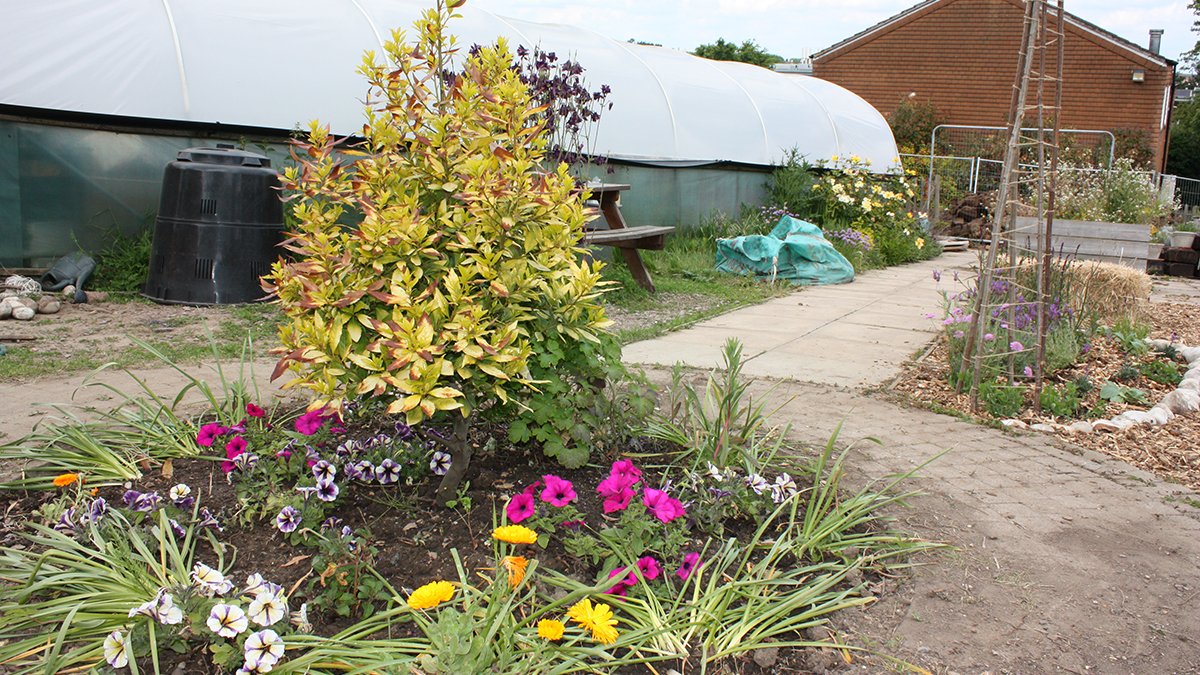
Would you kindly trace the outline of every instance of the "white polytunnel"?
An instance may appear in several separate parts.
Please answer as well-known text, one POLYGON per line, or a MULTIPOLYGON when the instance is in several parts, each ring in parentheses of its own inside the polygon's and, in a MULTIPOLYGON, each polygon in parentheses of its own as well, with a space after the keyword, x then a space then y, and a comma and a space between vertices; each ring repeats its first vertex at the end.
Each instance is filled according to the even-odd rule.
MULTIPOLYGON (((427 3, 399 0, 48 0, 8 4, 0 30, 6 65, 0 72, 0 104, 61 111, 289 130, 318 117, 337 133, 352 134, 361 128, 365 84, 356 71, 364 50, 377 48, 395 27, 408 30, 427 3)), ((537 46, 583 64, 590 86, 610 85, 612 108, 605 112, 595 139, 595 151, 619 159, 705 162, 728 161, 757 165, 776 165, 793 147, 811 161, 857 155, 879 168, 892 167, 897 148, 885 119, 867 102, 839 86, 810 77, 778 74, 752 65, 703 59, 671 49, 620 42, 581 28, 514 20, 473 8, 468 1, 451 29, 463 47, 491 42, 501 34, 513 45, 537 46)))
MULTIPOLYGON (((133 236, 148 229, 157 210, 164 168, 181 149, 224 142, 267 154, 277 166, 289 162, 288 135, 317 118, 339 134, 356 135, 361 130, 366 83, 358 71, 365 50, 378 49, 396 28, 407 32, 433 0, 42 0, 6 3, 0 29, 0 266, 44 266, 72 250, 101 251, 118 235, 133 236)), ((676 50, 617 41, 582 28, 509 19, 474 8, 469 0, 450 27, 462 50, 506 36, 511 49, 536 47, 582 64, 589 89, 609 85, 611 106, 589 136, 588 151, 614 159, 587 177, 632 186, 621 195, 622 211, 632 224, 689 227, 766 202, 770 173, 793 149, 810 162, 858 156, 880 171, 897 171, 895 142, 885 119, 863 99, 831 83, 805 76, 785 75, 747 64, 706 60, 676 50)))

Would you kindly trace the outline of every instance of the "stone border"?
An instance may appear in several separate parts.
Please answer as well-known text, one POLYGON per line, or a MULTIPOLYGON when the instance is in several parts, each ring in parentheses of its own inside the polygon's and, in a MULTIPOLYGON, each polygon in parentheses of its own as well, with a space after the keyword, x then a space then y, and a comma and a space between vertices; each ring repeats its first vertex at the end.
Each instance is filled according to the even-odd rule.
MULTIPOLYGON (((1158 403, 1147 411, 1127 411, 1111 418, 1092 422, 1078 421, 1069 425, 1047 424, 1034 424, 1027 427, 1035 431, 1050 432, 1067 431, 1075 433, 1110 432, 1119 432, 1137 425, 1164 425, 1176 416, 1200 411, 1200 347, 1174 346, 1189 366, 1176 390, 1169 393, 1158 403)), ((1152 349, 1160 352, 1173 344, 1169 340, 1151 339, 1144 342, 1152 349)), ((1021 428, 1026 425, 1018 420, 1012 419, 1000 422, 1007 428, 1021 428)))

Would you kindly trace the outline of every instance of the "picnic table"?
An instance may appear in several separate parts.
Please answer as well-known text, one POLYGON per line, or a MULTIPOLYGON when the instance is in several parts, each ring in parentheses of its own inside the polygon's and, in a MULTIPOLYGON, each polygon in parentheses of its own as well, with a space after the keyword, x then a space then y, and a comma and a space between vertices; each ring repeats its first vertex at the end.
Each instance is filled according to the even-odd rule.
POLYGON ((591 198, 597 202, 607 224, 607 229, 588 229, 583 238, 583 243, 596 246, 611 246, 619 250, 635 281, 648 291, 655 292, 655 287, 640 255, 639 250, 660 250, 664 248, 666 236, 676 228, 668 226, 628 226, 620 211, 620 193, 630 189, 630 184, 610 183, 591 183, 586 186, 591 193, 591 198))

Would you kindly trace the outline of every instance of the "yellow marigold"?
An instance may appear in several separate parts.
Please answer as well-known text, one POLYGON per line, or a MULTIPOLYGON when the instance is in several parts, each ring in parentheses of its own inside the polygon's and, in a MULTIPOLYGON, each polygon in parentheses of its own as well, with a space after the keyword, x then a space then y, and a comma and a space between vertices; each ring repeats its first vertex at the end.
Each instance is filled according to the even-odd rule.
POLYGON ((79 475, 75 473, 64 473, 54 478, 53 483, 56 487, 65 487, 74 483, 79 479, 79 475))
POLYGON ((416 589, 409 597, 407 603, 413 610, 420 610, 432 608, 451 599, 454 593, 454 586, 448 581, 436 581, 424 585, 416 589))
POLYGON ((614 643, 619 635, 615 627, 618 622, 608 604, 598 603, 593 606, 590 600, 586 598, 573 605, 568 611, 568 617, 575 621, 592 633, 592 638, 598 642, 608 645, 614 643))
POLYGON ((550 619, 539 620, 537 628, 538 634, 542 638, 553 641, 559 640, 563 637, 565 626, 561 621, 550 619))
POLYGON ((917 238, 914 243, 918 249, 923 249, 923 248, 925 244, 925 240, 922 238, 917 238))
POLYGON ((509 525, 496 528, 493 532, 493 537, 498 540, 513 544, 533 544, 537 542, 538 536, 534 530, 520 525, 509 525))
POLYGON ((507 571, 509 584, 514 588, 521 583, 525 575, 529 560, 523 556, 505 556, 501 562, 502 567, 507 571))

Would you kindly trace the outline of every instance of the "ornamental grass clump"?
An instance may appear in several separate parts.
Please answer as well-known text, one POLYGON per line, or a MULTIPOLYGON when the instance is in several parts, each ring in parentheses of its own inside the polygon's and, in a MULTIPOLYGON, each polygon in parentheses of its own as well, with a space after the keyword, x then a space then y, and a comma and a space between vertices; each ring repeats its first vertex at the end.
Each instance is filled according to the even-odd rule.
MULTIPOLYGON (((463 0, 451 0, 425 12, 410 43, 399 30, 384 44, 382 56, 368 51, 360 71, 370 83, 362 145, 344 151, 326 129, 314 121, 307 140, 296 143, 297 166, 287 170, 283 179, 295 224, 285 246, 294 256, 276 263, 264 282, 285 313, 276 376, 290 370, 294 385, 314 393, 310 409, 341 410, 348 399, 371 397, 388 401, 387 411, 414 425, 429 420, 452 420, 451 461, 437 494, 443 504, 453 496, 469 463, 468 422, 477 412, 536 398, 535 360, 591 349, 607 340, 600 332, 608 323, 599 302, 600 264, 579 259, 585 216, 581 193, 564 164, 545 171, 546 129, 502 39, 456 62, 456 46, 446 27, 463 0)), ((553 376, 583 385, 604 374, 608 350, 594 358, 570 361, 579 372, 558 372, 553 376)), ((587 447, 575 442, 546 446, 546 451, 570 466, 586 461, 587 447)))

